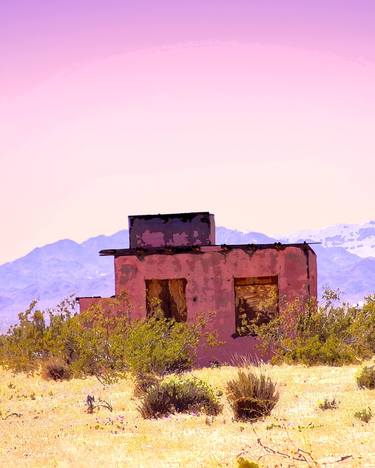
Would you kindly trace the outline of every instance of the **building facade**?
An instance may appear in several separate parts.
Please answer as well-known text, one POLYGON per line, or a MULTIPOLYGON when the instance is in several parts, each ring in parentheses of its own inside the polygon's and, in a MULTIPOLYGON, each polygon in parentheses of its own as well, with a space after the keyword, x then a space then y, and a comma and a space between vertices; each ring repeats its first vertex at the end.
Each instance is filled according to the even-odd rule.
MULTIPOLYGON (((115 297, 126 291, 131 306, 133 319, 145 318, 155 313, 155 308, 161 309, 166 316, 181 321, 193 321, 200 317, 207 317, 207 331, 214 333, 221 344, 215 347, 210 347, 203 343, 199 350, 198 365, 207 365, 210 361, 229 362, 236 355, 246 356, 252 359, 267 359, 259 348, 259 341, 251 325, 265 323, 277 314, 283 314, 287 302, 297 299, 303 300, 317 297, 317 262, 316 255, 308 243, 280 244, 216 245, 214 216, 207 212, 160 215, 129 216, 129 249, 108 249, 100 251, 100 255, 114 257, 115 279, 115 297)), ((98 297, 80 297, 79 302, 81 312, 95 303, 100 303, 105 307, 107 299, 98 297)))

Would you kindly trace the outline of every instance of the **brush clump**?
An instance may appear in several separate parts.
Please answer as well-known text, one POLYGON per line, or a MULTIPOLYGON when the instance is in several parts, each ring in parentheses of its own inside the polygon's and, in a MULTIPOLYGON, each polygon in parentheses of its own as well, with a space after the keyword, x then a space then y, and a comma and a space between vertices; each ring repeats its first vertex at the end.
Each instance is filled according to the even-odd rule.
POLYGON ((69 367, 62 359, 58 358, 51 358, 42 363, 41 374, 42 378, 46 380, 52 380, 56 381, 69 380, 71 377, 71 371, 69 367))
POLYGON ((248 370, 239 369, 235 379, 228 381, 226 388, 227 397, 234 414, 235 419, 240 420, 247 420, 254 421, 270 414, 279 399, 279 395, 276 384, 269 377, 262 373, 257 375, 248 370))
POLYGON ((146 392, 139 410, 142 416, 147 419, 164 417, 176 413, 191 413, 198 414, 202 412, 213 416, 219 414, 222 410, 222 406, 219 401, 212 388, 206 383, 195 377, 177 376, 171 376, 151 386, 146 392))
POLYGON ((356 377, 357 384, 359 388, 375 389, 375 365, 370 365, 372 366, 363 366, 359 371, 356 377))

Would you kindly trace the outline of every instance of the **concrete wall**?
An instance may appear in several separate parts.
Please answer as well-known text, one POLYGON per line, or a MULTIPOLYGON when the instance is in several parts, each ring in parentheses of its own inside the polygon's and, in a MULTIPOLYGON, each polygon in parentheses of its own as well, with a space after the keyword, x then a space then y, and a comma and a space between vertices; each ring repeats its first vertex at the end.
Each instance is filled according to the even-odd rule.
POLYGON ((317 257, 315 253, 311 250, 309 248, 308 253, 308 274, 310 286, 310 296, 314 298, 317 298, 318 294, 318 290, 317 283, 318 283, 317 276, 317 257))
MULTIPOLYGON (((132 255, 119 256, 115 258, 116 296, 126 290, 136 319, 146 317, 146 297, 145 280, 158 279, 187 278, 186 299, 188 310, 188 321, 196 319, 200 314, 206 315, 213 311, 216 315, 209 325, 210 330, 217 331, 219 339, 226 343, 219 348, 215 349, 202 348, 199 353, 199 365, 207 364, 210 360, 229 361, 236 353, 254 358, 267 358, 258 349, 257 338, 248 336, 232 338, 235 328, 235 313, 234 278, 258 276, 278 276, 279 297, 291 300, 297 297, 304 298, 316 295, 317 266, 315 254, 306 247, 287 246, 256 249, 236 248, 227 249, 217 246, 202 247, 200 252, 188 253, 163 254, 153 253, 140 256, 132 255)), ((283 313, 282 301, 280 301, 280 313, 283 313)))
POLYGON ((105 310, 110 310, 114 307, 114 302, 113 298, 91 297, 79 297, 78 300, 80 309, 80 313, 88 309, 92 306, 98 306, 104 309, 105 310))
POLYGON ((158 247, 181 246, 206 245, 215 245, 215 227, 214 216, 206 211, 201 213, 187 213, 177 214, 129 216, 129 244, 130 248, 143 248, 158 247))

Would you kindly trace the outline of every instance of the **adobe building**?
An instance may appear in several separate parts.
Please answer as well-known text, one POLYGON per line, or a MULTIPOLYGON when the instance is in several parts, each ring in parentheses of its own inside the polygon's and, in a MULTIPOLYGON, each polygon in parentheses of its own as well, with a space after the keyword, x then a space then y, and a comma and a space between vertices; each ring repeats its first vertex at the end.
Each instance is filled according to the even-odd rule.
MULTIPOLYGON (((213 348, 203 344, 199 350, 198 365, 205 365, 211 361, 230 362, 234 355, 244 355, 254 360, 266 358, 258 348, 258 339, 251 327, 251 322, 264 323, 276 314, 283 314, 285 306, 282 297, 289 300, 317 298, 317 266, 316 255, 308 243, 284 244, 279 243, 269 244, 216 245, 214 215, 207 212, 129 216, 129 249, 108 249, 100 251, 100 256, 114 256, 115 284, 115 297, 126 291, 132 308, 132 318, 145 318, 153 314, 156 303, 165 315, 180 321, 194 321, 197 317, 213 315, 208 322, 207 329, 216 333, 221 345, 213 348)), ((98 297, 80 297, 79 302, 81 312, 94 303, 105 303, 109 300, 98 297)))

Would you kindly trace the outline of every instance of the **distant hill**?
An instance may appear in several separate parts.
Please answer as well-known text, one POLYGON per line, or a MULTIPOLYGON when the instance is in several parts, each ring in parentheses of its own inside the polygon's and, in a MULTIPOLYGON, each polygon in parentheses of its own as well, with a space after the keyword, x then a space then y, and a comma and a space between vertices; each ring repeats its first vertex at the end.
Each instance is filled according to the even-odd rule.
MULTIPOLYGON (((4 331, 17 317, 17 313, 24 310, 33 299, 39 299, 41 307, 53 306, 63 298, 71 294, 80 295, 94 295, 111 296, 114 292, 113 257, 102 257, 98 255, 99 250, 107 248, 128 248, 128 230, 122 230, 110 236, 103 235, 91 238, 81 244, 66 239, 35 249, 25 256, 14 261, 0 265, 0 330, 4 331)), ((345 291, 344 299, 354 302, 362 300, 364 296, 375 292, 375 221, 362 225, 341 225, 320 230, 298 233, 276 239, 257 232, 246 233, 221 227, 216 228, 217 244, 270 243, 277 241, 292 242, 307 240, 320 240, 323 244, 312 246, 318 255, 319 285, 320 291, 325 285, 345 291)))

